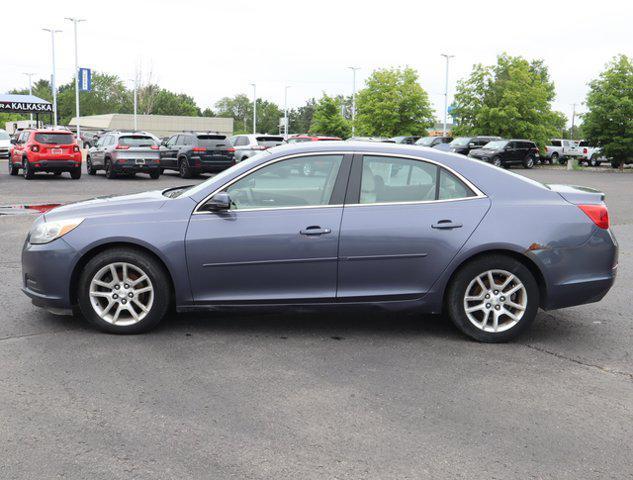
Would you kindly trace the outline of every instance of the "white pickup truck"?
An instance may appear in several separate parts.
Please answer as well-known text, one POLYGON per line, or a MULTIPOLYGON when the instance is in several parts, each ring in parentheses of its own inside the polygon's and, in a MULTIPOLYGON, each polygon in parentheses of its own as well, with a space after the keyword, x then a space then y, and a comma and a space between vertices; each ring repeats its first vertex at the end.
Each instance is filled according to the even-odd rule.
POLYGON ((578 146, 579 153, 578 160, 580 162, 584 162, 591 166, 599 166, 602 162, 606 162, 607 160, 604 156, 600 147, 590 146, 589 142, 585 140, 581 140, 578 146))
POLYGON ((567 139, 552 139, 549 145, 546 146, 546 151, 544 156, 545 160, 549 160, 550 163, 558 162, 562 165, 566 163, 568 158, 580 156, 580 150, 576 141, 567 139))

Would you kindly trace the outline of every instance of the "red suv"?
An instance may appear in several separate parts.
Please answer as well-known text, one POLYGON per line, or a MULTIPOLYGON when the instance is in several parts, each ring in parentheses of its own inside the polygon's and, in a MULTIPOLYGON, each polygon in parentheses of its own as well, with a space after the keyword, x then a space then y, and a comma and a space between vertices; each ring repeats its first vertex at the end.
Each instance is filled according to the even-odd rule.
POLYGON ((26 130, 21 133, 17 139, 8 162, 10 175, 15 175, 19 174, 19 169, 23 170, 24 179, 32 179, 37 171, 50 172, 60 176, 63 172, 69 172, 72 179, 80 179, 81 173, 82 155, 72 132, 61 130, 26 130))
POLYGON ((299 143, 315 141, 339 141, 343 140, 339 137, 331 136, 322 136, 300 135, 295 135, 287 139, 287 143, 299 143))

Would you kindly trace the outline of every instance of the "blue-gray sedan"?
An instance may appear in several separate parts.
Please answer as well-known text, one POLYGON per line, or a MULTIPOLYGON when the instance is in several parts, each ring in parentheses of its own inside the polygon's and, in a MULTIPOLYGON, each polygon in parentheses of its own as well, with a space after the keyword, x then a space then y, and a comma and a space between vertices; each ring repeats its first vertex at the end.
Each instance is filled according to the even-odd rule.
POLYGON ((179 312, 227 309, 347 308, 374 307, 436 314, 444 312, 464 334, 481 341, 506 341, 528 328, 539 308, 554 309, 598 301, 608 292, 616 276, 618 251, 602 193, 588 188, 557 185, 543 185, 494 166, 453 154, 403 145, 344 142, 315 143, 275 147, 233 167, 199 185, 117 197, 99 198, 57 208, 36 219, 23 247, 23 290, 35 304, 63 314, 78 306, 84 317, 101 330, 117 333, 140 333, 157 325, 172 304, 179 312))

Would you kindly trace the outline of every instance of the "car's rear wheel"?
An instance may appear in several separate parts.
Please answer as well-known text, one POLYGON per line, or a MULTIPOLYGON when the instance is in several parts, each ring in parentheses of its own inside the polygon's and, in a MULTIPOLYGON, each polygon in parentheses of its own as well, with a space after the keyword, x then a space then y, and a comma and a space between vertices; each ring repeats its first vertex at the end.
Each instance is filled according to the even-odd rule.
POLYGON ((459 270, 448 287, 446 307, 451 320, 463 333, 476 340, 483 342, 503 342, 513 339, 526 329, 535 318, 539 304, 539 291, 535 278, 527 267, 519 261, 511 257, 503 255, 487 255, 474 260, 459 270))
POLYGON ((179 169, 180 177, 188 179, 193 177, 192 173, 187 159, 185 158, 184 158, 180 160, 179 169))
POLYGON ((97 171, 98 170, 94 167, 92 163, 92 159, 89 157, 87 157, 86 161, 87 173, 92 176, 96 175, 97 171))
POLYGON ((158 170, 151 171, 149 174, 150 178, 155 180, 160 178, 161 172, 161 171, 157 169, 158 170))
POLYGON ((23 171, 23 175, 26 180, 29 180, 34 178, 35 173, 33 168, 28 161, 26 158, 23 162, 23 167, 22 165, 23 171))
POLYGON ((118 248, 101 252, 88 261, 80 276, 78 298, 81 311, 87 320, 102 331, 120 334, 130 334, 146 332, 156 326, 163 318, 168 310, 170 299, 169 279, 163 267, 151 256, 139 250, 128 248, 118 248))
POLYGON ((59 171, 53 172, 54 174, 54 176, 61 176, 63 172, 59 171))
POLYGON ((114 170, 112 163, 110 159, 106 159, 105 164, 105 174, 106 178, 111 179, 112 179, 116 178, 117 174, 114 170))
POLYGON ((591 157, 589 161, 589 165, 593 167, 599 167, 601 163, 602 162, 598 159, 599 157, 595 155, 591 157))
POLYGON ((80 179, 81 177, 82 172, 81 171, 81 167, 75 167, 77 168, 73 168, 70 172, 71 179, 80 179))

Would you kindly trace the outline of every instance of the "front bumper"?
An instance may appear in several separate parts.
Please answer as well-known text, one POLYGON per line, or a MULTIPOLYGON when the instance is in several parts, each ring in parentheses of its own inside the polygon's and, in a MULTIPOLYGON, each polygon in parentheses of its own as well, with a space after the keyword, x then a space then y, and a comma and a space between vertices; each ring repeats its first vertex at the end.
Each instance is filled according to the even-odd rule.
POLYGON ((39 245, 33 245, 26 241, 22 250, 22 291, 31 298, 34 305, 45 308, 59 310, 66 310, 72 308, 70 296, 70 283, 74 261, 77 251, 61 238, 47 244, 39 245))

